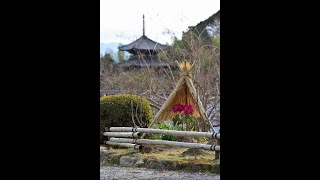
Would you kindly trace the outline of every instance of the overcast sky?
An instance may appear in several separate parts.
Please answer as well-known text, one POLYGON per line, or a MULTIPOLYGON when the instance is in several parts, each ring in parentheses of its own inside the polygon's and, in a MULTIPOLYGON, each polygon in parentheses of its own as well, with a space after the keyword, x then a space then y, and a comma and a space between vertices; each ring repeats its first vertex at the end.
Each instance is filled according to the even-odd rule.
POLYGON ((142 16, 145 15, 145 34, 151 39, 164 44, 171 43, 171 35, 165 32, 169 31, 173 33, 179 38, 181 38, 182 31, 186 31, 189 26, 194 25, 206 19, 215 13, 220 9, 220 0, 195 0, 197 1, 185 0, 119 0, 115 1, 105 0, 100 0, 100 43, 106 43, 115 42, 125 44, 129 43, 138 38, 142 35, 142 16))

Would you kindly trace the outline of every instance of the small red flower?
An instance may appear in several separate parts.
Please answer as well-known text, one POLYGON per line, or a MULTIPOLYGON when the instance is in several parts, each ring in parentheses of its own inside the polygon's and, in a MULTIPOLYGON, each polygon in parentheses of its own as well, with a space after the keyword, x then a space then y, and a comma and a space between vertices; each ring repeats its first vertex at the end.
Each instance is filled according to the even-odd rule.
POLYGON ((193 111, 193 107, 190 105, 185 105, 184 108, 183 112, 185 113, 183 114, 187 114, 192 115, 194 110, 193 111))
POLYGON ((192 106, 191 105, 187 105, 175 104, 172 109, 174 113, 177 113, 178 112, 182 114, 183 115, 187 115, 185 114, 192 115, 194 111, 194 110, 192 106))
POLYGON ((177 104, 175 105, 174 105, 172 109, 174 113, 180 112, 180 107, 179 106, 181 105, 177 104))
POLYGON ((184 105, 180 105, 179 103, 178 108, 178 109, 180 112, 184 110, 185 106, 184 108, 184 105))

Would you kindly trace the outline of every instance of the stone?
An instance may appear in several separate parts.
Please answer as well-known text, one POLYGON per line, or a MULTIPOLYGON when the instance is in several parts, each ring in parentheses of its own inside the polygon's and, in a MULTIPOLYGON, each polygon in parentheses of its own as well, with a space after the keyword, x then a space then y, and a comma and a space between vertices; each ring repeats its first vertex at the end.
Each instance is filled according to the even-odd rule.
POLYGON ((143 167, 144 163, 144 162, 140 157, 138 160, 134 165, 136 167, 143 167))
POLYGON ((107 158, 108 160, 108 157, 112 154, 114 154, 114 152, 107 151, 103 150, 100 150, 100 162, 102 162, 106 160, 107 158))
POLYGON ((132 166, 139 166, 143 164, 144 164, 142 159, 140 157, 134 156, 122 156, 120 159, 119 165, 120 164, 122 166, 127 166, 125 167, 132 166))

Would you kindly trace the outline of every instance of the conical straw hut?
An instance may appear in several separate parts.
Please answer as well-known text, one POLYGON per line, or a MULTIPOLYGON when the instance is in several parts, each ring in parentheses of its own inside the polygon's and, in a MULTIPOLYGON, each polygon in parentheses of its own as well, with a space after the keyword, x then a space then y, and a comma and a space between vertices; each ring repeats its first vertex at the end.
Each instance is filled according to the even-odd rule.
POLYGON ((210 122, 209 123, 213 131, 213 127, 206 115, 204 108, 196 91, 196 89, 193 84, 191 73, 191 68, 194 66, 192 65, 186 61, 181 62, 183 63, 178 64, 181 72, 181 76, 176 86, 168 98, 159 111, 156 115, 153 121, 150 125, 149 128, 153 125, 154 122, 160 122, 172 119, 175 115, 175 114, 172 110, 172 109, 175 104, 190 105, 192 106, 194 111, 193 116, 197 117, 201 117, 205 120, 210 122))

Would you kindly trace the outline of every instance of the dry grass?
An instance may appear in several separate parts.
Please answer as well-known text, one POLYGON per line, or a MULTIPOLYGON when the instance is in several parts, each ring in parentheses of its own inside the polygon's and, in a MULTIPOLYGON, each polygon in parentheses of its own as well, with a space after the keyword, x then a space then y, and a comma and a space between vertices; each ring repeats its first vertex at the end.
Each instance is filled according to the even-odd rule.
MULTIPOLYGON (((173 89, 175 85, 175 81, 172 80, 172 78, 154 69, 150 69, 150 73, 146 74, 143 70, 136 69, 136 70, 129 71, 115 72, 106 72, 104 77, 103 80, 103 84, 101 84, 100 89, 103 90, 130 90, 135 91, 144 92, 148 90, 152 90, 158 92, 169 92, 173 89)), ((173 71, 174 75, 179 73, 177 71, 173 71)))

